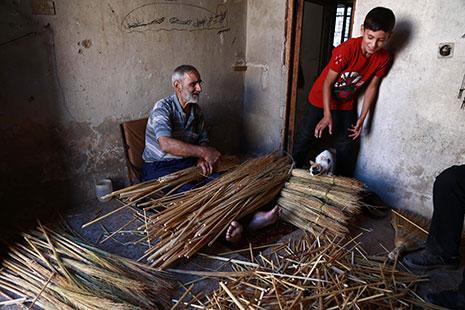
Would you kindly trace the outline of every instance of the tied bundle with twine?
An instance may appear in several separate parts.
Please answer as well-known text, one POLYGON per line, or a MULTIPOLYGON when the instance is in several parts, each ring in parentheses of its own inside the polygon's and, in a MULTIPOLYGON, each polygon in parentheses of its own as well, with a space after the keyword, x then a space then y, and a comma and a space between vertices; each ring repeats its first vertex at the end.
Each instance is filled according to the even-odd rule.
POLYGON ((152 201, 150 209, 163 205, 166 209, 157 214, 145 218, 146 222, 144 228, 147 233, 147 239, 156 241, 139 260, 146 259, 153 266, 160 268, 167 267, 181 257, 189 258, 205 245, 211 246, 216 239, 221 236, 232 222, 254 212, 274 199, 279 193, 290 173, 291 163, 290 159, 273 154, 269 154, 246 162, 203 187, 179 194, 152 201))
POLYGON ((367 256, 356 240, 358 236, 350 240, 339 237, 330 237, 326 234, 316 235, 308 232, 297 240, 284 243, 271 248, 267 255, 254 255, 250 248, 251 262, 232 260, 234 272, 219 272, 176 270, 171 271, 187 274, 217 278, 221 281, 218 289, 206 295, 195 295, 191 293, 192 287, 188 287, 183 295, 174 302, 179 305, 184 305, 194 309, 394 309, 411 309, 414 305, 424 309, 430 306, 414 293, 416 283, 428 280, 418 276, 398 271, 378 258, 367 256))
POLYGON ((299 169, 293 169, 291 177, 281 192, 280 197, 277 203, 282 209, 282 219, 302 229, 311 231, 320 232, 324 230, 339 236, 344 235, 348 233, 348 223, 352 216, 359 213, 363 204, 362 199, 366 192, 366 188, 363 183, 355 179, 343 177, 329 176, 311 176, 307 170, 299 169))
POLYGON ((163 272, 151 270, 148 266, 97 249, 60 230, 55 231, 40 224, 38 229, 23 234, 24 242, 8 247, 8 257, 3 260, 0 275, 0 287, 4 295, 11 297, 2 304, 17 304, 28 305, 31 309, 35 304, 45 309, 162 309, 168 308, 170 304, 170 299, 176 288, 173 281, 163 272), (16 299, 9 294, 17 295, 16 299))

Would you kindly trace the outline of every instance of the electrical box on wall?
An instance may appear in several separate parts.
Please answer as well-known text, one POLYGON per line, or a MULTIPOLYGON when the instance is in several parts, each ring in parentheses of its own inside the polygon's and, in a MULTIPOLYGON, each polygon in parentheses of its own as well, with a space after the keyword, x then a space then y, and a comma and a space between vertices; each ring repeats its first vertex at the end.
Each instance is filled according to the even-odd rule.
POLYGON ((438 58, 449 58, 453 57, 454 47, 454 43, 448 42, 444 43, 440 43, 438 47, 438 58))

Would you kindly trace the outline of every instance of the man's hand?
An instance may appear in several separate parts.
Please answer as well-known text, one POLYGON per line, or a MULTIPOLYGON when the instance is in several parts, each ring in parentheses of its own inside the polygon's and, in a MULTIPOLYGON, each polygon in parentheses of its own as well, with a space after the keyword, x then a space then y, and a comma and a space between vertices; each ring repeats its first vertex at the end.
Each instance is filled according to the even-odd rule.
POLYGON ((210 165, 213 166, 219 159, 221 155, 222 154, 215 149, 215 148, 207 146, 201 146, 202 150, 201 154, 203 155, 200 157, 210 165))
POLYGON ((215 163, 220 159, 221 153, 216 150, 215 148, 207 146, 206 144, 199 145, 195 145, 184 142, 170 137, 163 136, 158 139, 158 141, 163 152, 182 157, 196 157, 203 160, 213 167, 215 163))
POLYGON ((329 130, 329 132, 332 136, 332 119, 331 115, 327 116, 324 116, 320 121, 315 128, 315 132, 314 133, 316 138, 321 138, 324 130, 327 126, 329 130))
POLYGON ((198 167, 202 170, 202 174, 208 176, 209 174, 210 176, 213 171, 213 165, 210 164, 203 159, 201 158, 199 158, 197 163, 197 167, 198 167))
POLYGON ((363 120, 359 118, 356 123, 356 124, 351 126, 348 130, 350 132, 348 136, 354 140, 358 138, 360 136, 362 128, 363 128, 363 120))

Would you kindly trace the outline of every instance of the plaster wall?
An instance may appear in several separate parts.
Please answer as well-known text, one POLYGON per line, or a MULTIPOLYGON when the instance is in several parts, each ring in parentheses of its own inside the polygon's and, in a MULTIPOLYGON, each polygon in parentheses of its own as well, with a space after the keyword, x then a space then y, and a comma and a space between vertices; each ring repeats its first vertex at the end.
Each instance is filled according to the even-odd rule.
POLYGON ((81 203, 92 198, 95 179, 110 176, 121 187, 126 181, 126 171, 119 125, 122 121, 147 117, 155 101, 173 93, 171 85, 171 71, 179 64, 188 63, 198 67, 204 82, 200 103, 209 126, 211 143, 224 153, 238 153, 240 145, 241 115, 243 111, 244 73, 234 71, 232 66, 245 58, 246 0, 228 0, 152 1, 133 0, 99 1, 41 1, 55 4, 56 15, 38 15, 32 13, 31 1, 10 0, 0 2, 0 15, 2 22, 0 33, 0 123, 2 143, 0 169, 5 190, 0 198, 18 199, 18 193, 32 192, 57 192, 48 201, 60 196, 68 201, 81 203))
POLYGON ((387 6, 395 12, 397 19, 396 29, 389 46, 395 57, 392 69, 382 83, 371 126, 366 126, 362 139, 361 151, 356 174, 393 207, 410 209, 424 215, 429 216, 432 210, 432 188, 435 177, 444 169, 452 165, 465 163, 465 110, 460 108, 461 101, 457 97, 465 72, 465 2, 461 0, 442 1, 438 0, 423 1, 371 0, 357 0, 355 9, 354 36, 359 35, 359 29, 367 12, 375 6, 387 6), (455 49, 451 58, 438 58, 438 45, 443 42, 451 42, 455 44, 455 49))
POLYGON ((249 153, 264 153, 273 151, 282 147, 282 137, 284 125, 284 110, 286 97, 287 79, 287 68, 285 64, 285 32, 286 0, 254 0, 247 2, 247 13, 246 58, 247 70, 245 74, 245 82, 244 105, 242 122, 243 128, 243 150, 249 153))

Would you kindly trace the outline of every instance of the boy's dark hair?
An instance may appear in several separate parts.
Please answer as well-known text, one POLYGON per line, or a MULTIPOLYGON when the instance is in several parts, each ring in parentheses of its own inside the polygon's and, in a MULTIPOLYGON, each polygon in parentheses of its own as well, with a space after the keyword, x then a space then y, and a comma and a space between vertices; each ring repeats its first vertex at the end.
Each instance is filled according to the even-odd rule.
POLYGON ((393 30, 395 23, 395 16, 392 10, 384 7, 377 7, 373 9, 366 15, 364 23, 364 28, 374 31, 378 31, 381 30, 385 32, 390 32, 393 30))

